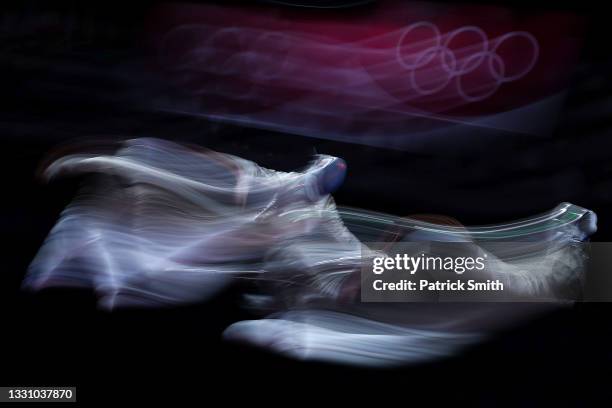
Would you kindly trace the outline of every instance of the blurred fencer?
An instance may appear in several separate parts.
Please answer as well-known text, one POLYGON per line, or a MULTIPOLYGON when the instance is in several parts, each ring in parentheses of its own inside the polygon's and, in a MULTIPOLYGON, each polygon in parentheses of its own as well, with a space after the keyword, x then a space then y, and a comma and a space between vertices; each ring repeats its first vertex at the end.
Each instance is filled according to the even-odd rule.
POLYGON ((142 138, 125 141, 113 154, 73 154, 62 157, 47 166, 45 174, 49 179, 66 174, 87 174, 88 178, 75 200, 64 210, 31 265, 23 286, 33 289, 59 285, 92 287, 99 294, 102 307, 159 306, 201 301, 217 294, 237 280, 254 281, 244 303, 264 318, 234 323, 225 332, 226 338, 261 345, 294 358, 380 366, 403 364, 448 355, 481 339, 483 335, 549 306, 489 304, 360 303, 358 278, 364 260, 381 252, 365 243, 384 240, 386 230, 395 229, 394 241, 449 241, 477 243, 518 239, 526 244, 519 263, 511 263, 499 258, 484 276, 502 278, 516 294, 556 296, 565 279, 580 272, 583 258, 573 244, 586 240, 596 229, 595 213, 570 204, 563 204, 547 214, 512 223, 487 227, 467 228, 347 208, 337 210, 331 195, 343 182, 348 165, 340 158, 318 155, 305 170, 293 172, 273 171, 233 155, 193 149, 163 140, 142 138))

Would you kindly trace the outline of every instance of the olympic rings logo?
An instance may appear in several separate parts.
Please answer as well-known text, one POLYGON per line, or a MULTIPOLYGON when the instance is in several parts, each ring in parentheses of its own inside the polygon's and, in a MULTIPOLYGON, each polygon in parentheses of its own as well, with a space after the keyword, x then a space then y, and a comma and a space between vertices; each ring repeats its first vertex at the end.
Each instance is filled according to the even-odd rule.
MULTIPOLYGON (((502 84, 515 81, 523 77, 532 70, 539 56, 539 44, 533 35, 524 31, 517 31, 509 32, 491 41, 482 29, 476 26, 465 26, 450 32, 443 36, 437 26, 429 22, 422 21, 412 24, 404 29, 396 48, 396 57, 399 64, 410 72, 408 76, 412 89, 421 96, 432 95, 444 89, 454 80, 457 92, 466 102, 474 102, 483 100, 494 94, 502 84), (512 40, 521 40, 525 42, 529 50, 530 57, 521 62, 523 66, 511 73, 507 72, 507 63, 498 53, 500 47, 512 40), (469 92, 464 83, 465 76, 476 71, 480 67, 484 67, 493 80, 492 86, 484 92, 476 94, 469 92), (429 31, 432 36, 427 38, 428 46, 408 55, 404 52, 404 44, 407 38, 417 30, 429 31), (461 50, 453 50, 450 44, 465 35, 478 37, 478 45, 472 45, 461 50), (416 73, 432 71, 426 67, 432 64, 436 58, 440 61, 437 74, 430 74, 429 86, 419 83, 416 73), (462 51, 468 55, 458 55, 458 51, 462 51), (431 86, 431 77, 435 78, 431 86)), ((419 44, 413 44, 414 48, 419 44)))

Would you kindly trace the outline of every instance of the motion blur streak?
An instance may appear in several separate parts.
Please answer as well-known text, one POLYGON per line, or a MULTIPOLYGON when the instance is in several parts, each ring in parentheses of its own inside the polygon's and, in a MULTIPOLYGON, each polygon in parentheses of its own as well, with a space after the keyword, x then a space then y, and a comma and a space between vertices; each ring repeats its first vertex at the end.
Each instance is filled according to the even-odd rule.
POLYGON ((230 276, 240 273, 257 276, 262 273, 264 257, 277 246, 317 234, 324 234, 352 248, 359 257, 360 244, 344 229, 335 210, 328 194, 343 177, 345 165, 342 160, 320 155, 304 173, 283 173, 264 169, 251 162, 227 155, 194 152, 174 144, 152 139, 131 140, 113 156, 68 156, 53 163, 46 172, 49 177, 72 171, 101 173, 107 176, 85 187, 78 199, 66 209, 32 266, 27 285, 38 287, 54 283, 95 286, 102 295, 105 306, 193 301, 204 298, 227 284, 230 276))
POLYGON ((490 253, 491 267, 480 278, 502 278, 512 293, 527 297, 567 300, 557 293, 582 271, 582 257, 573 244, 586 240, 596 229, 596 214, 571 204, 563 204, 547 214, 498 226, 467 228, 451 226, 347 208, 337 210, 330 194, 343 183, 347 166, 343 159, 320 155, 303 171, 287 173, 266 169, 239 157, 208 151, 196 150, 158 139, 135 139, 124 142, 114 154, 78 154, 61 157, 45 169, 49 179, 68 173, 86 173, 90 178, 76 199, 64 211, 31 265, 23 286, 33 289, 59 285, 93 287, 99 294, 102 307, 167 305, 205 300, 237 280, 255 284, 245 299, 251 309, 270 316, 262 320, 244 321, 230 326, 224 335, 229 339, 247 341, 297 358, 372 365, 400 364, 448 355, 482 337, 487 332, 542 308, 475 304, 456 306, 424 304, 372 304, 359 302, 359 276, 364 260, 382 252, 367 247, 363 242, 472 242, 486 250, 489 242, 521 241, 519 262, 510 262, 517 254, 490 253))
POLYGON ((479 339, 480 335, 429 330, 422 330, 406 328, 401 325, 384 323, 348 314, 322 310, 308 310, 284 313, 265 319, 239 322, 232 325, 225 331, 224 336, 232 340, 246 340, 258 345, 268 347, 275 351, 285 355, 303 360, 313 360, 373 366, 424 361, 447 355, 479 339))

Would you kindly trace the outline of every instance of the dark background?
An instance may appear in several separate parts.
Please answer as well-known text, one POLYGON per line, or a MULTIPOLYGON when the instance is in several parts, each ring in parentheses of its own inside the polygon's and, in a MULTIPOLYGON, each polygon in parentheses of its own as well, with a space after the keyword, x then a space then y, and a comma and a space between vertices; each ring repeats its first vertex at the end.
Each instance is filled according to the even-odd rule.
POLYGON ((310 397, 322 404, 332 397, 346 404, 393 397, 405 405, 415 404, 417 399, 475 402, 485 406, 540 401, 574 406, 589 402, 609 405, 612 328, 612 307, 608 304, 580 304, 528 322, 458 356, 439 362, 391 370, 375 370, 296 362, 261 351, 220 341, 221 331, 231 323, 251 316, 239 307, 239 290, 232 290, 212 302, 164 310, 122 310, 109 313, 97 309, 95 296, 88 291, 54 289, 32 294, 19 289, 28 264, 78 186, 79 180, 65 180, 46 185, 36 177, 37 169, 49 152, 64 144, 82 140, 151 136, 190 142, 251 159, 266 167, 289 170, 304 166, 315 151, 343 157, 350 166, 346 182, 335 196, 337 203, 396 214, 435 213, 449 215, 466 224, 484 224, 512 220, 545 211, 565 200, 593 210, 599 215, 599 230, 593 240, 610 242, 612 238, 612 62, 608 16, 595 2, 485 2, 509 6, 527 13, 545 10, 569 10, 588 18, 588 31, 580 64, 576 66, 568 92, 568 98, 553 135, 475 146, 456 151, 407 153, 211 123, 204 119, 139 110, 139 103, 159 86, 142 61, 147 57, 139 43, 145 16, 156 1, 112 2, 29 1, 3 5, 0 27, 0 128, 3 191, 1 201, 3 243, 0 385, 76 385, 80 402, 194 397, 201 404, 213 404, 211 397, 266 402, 276 400, 298 405, 310 397), (49 14, 62 16, 59 23, 43 23, 49 14))

